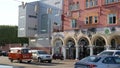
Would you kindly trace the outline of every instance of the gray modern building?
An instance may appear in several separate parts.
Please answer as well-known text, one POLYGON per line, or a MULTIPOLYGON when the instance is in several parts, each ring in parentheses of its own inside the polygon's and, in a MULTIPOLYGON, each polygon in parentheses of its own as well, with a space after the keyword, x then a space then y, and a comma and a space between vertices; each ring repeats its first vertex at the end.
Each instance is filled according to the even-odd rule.
POLYGON ((54 28, 59 30, 62 22, 61 20, 62 8, 62 2, 64 1, 60 0, 41 0, 37 1, 28 3, 23 3, 23 4, 19 6, 19 17, 18 32, 18 37, 25 37, 29 38, 29 46, 33 48, 42 49, 47 50, 45 51, 51 52, 52 48, 51 50, 51 45, 52 33, 54 28))

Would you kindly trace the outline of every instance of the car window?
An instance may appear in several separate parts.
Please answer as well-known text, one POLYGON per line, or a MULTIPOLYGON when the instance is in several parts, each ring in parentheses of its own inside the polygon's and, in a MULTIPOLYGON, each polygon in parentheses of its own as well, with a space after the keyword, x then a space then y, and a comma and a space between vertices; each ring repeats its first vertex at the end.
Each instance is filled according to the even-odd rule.
POLYGON ((43 51, 38 51, 38 54, 47 54, 47 52, 43 51))
POLYGON ((92 56, 85 58, 80 61, 91 62, 97 62, 102 58, 99 57, 92 56))
POLYGON ((120 52, 116 52, 115 55, 120 56, 120 52))
POLYGON ((109 64, 115 64, 115 62, 113 58, 111 57, 106 57, 102 62, 102 63, 109 64))
POLYGON ((115 57, 117 58, 114 58, 115 62, 118 64, 120 64, 120 58, 119 57, 115 57))
POLYGON ((107 52, 103 52, 98 55, 113 55, 114 52, 109 52, 105 51, 107 52))
POLYGON ((22 54, 26 54, 29 53, 29 49, 22 49, 21 52, 22 54))

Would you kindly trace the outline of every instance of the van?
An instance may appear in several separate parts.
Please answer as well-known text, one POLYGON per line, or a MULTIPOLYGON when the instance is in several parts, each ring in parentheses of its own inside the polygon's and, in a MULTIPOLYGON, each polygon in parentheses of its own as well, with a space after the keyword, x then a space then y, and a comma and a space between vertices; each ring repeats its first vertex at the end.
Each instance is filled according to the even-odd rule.
POLYGON ((30 50, 30 51, 32 54, 32 58, 33 60, 37 60, 38 62, 42 62, 47 61, 49 63, 53 62, 52 61, 52 56, 46 52, 42 50, 30 50))
POLYGON ((10 48, 8 55, 9 60, 12 62, 14 61, 12 60, 16 60, 20 63, 23 61, 27 61, 29 64, 32 60, 32 53, 29 53, 30 48, 29 50, 29 48, 21 47, 13 47, 15 48, 10 48))

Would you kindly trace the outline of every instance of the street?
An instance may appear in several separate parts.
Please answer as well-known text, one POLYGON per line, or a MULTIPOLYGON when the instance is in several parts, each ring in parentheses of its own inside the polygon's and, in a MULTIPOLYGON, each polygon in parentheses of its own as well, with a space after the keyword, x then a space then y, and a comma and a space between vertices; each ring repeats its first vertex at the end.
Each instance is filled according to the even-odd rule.
POLYGON ((15 62, 15 60, 12 64, 8 59, 8 57, 0 56, 0 65, 6 65, 19 66, 15 68, 74 68, 74 63, 78 60, 53 60, 52 63, 40 63, 36 62, 26 63, 27 62, 19 63, 15 62))

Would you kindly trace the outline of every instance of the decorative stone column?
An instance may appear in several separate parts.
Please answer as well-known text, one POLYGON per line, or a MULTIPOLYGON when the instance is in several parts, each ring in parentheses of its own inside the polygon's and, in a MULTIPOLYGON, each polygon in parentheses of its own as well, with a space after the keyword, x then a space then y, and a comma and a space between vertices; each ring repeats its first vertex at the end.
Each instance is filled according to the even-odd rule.
POLYGON ((54 46, 52 46, 52 57, 54 53, 54 46))
POLYGON ((106 45, 105 44, 106 50, 109 50, 110 49, 110 45, 106 45))
POLYGON ((93 45, 89 45, 90 49, 90 56, 93 55, 93 45))
POLYGON ((79 55, 78 57, 79 49, 78 44, 76 47, 76 60, 78 60, 78 59, 79 55))
POLYGON ((62 47, 62 51, 64 58, 65 60, 66 58, 66 49, 64 45, 62 47))

